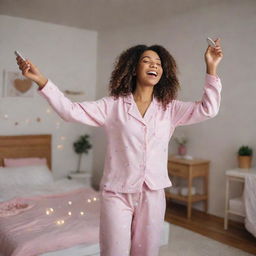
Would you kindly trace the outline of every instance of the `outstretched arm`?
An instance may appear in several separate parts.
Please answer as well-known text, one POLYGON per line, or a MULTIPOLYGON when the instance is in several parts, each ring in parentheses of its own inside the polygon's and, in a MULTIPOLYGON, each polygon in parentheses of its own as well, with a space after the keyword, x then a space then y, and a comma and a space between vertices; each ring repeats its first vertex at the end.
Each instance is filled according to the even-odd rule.
POLYGON ((215 49, 209 45, 205 53, 206 71, 205 83, 204 88, 204 92, 201 100, 193 102, 185 102, 177 100, 173 100, 172 103, 171 113, 172 123, 176 128, 176 126, 187 125, 197 123, 212 118, 217 115, 220 106, 221 96, 221 92, 222 86, 221 81, 217 74, 217 67, 219 63, 223 57, 223 54, 220 45, 220 39, 215 40, 216 45, 215 49))
POLYGON ((108 114, 110 110, 111 102, 111 97, 105 97, 101 99, 94 101, 87 101, 79 103, 70 101, 58 88, 52 81, 46 78, 32 62, 27 59, 24 61, 19 57, 17 57, 17 63, 24 76, 34 81, 38 86, 38 93, 43 96, 62 119, 69 122, 77 122, 93 126, 102 126, 105 124, 108 114))
POLYGON ((110 110, 111 102, 111 97, 104 97, 98 100, 94 101, 74 102, 70 101, 58 88, 51 80, 48 80, 42 89, 38 89, 38 93, 44 97, 49 103, 58 115, 64 120, 70 122, 76 122, 85 124, 93 126, 102 126, 104 125, 110 110))
POLYGON ((222 85, 219 77, 208 74, 206 74, 205 81, 204 92, 201 100, 193 102, 185 102, 177 100, 173 100, 172 105, 171 113, 172 119, 172 123, 175 127, 178 126, 187 125, 201 122, 210 118, 212 118, 217 115, 220 106, 222 85))

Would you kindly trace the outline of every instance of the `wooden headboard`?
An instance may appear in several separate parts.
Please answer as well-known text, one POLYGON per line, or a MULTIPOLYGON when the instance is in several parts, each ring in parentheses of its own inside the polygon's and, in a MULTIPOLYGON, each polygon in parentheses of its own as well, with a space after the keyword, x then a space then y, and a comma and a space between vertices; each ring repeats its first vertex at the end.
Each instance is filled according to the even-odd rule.
POLYGON ((51 138, 52 140, 50 133, 45 135, 26 135, 4 136, 0 136, 0 166, 3 166, 3 158, 18 158, 35 157, 46 158, 49 169, 51 170, 51 138))

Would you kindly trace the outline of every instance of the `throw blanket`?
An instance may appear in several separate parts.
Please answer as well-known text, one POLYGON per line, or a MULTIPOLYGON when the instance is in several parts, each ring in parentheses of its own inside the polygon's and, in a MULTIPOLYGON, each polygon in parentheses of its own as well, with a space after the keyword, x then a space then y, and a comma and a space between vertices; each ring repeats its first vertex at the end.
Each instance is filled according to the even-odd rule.
POLYGON ((99 214, 100 200, 99 193, 90 188, 82 188, 59 194, 38 196, 22 198, 16 198, 0 203, 0 252, 6 256, 33 256, 48 252, 66 248, 80 244, 99 243, 99 214))
POLYGON ((246 215, 245 220, 245 226, 248 231, 253 235, 256 237, 256 175, 248 173, 245 177, 244 197, 245 207, 245 211, 246 215))

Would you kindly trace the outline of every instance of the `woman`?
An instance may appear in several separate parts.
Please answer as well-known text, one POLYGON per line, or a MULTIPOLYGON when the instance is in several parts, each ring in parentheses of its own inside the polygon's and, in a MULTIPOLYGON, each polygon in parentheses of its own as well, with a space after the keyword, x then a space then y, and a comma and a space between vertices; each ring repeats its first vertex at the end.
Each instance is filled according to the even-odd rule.
POLYGON ((216 39, 216 48, 209 46, 205 52, 206 72, 204 91, 201 101, 187 102, 176 100, 179 83, 177 76, 177 66, 175 60, 165 48, 159 45, 150 46, 138 45, 125 50, 118 58, 111 76, 109 90, 111 95, 95 101, 73 102, 66 98, 52 81, 44 77, 37 67, 28 60, 24 62, 18 57, 17 62, 24 76, 33 80, 39 87, 38 91, 64 120, 83 123, 89 125, 103 127, 108 138, 108 142, 103 175, 100 186, 101 192, 100 231, 100 247, 102 256, 121 256, 125 255, 140 256, 158 256, 160 239, 166 207, 164 188, 172 186, 167 170, 168 150, 168 143, 176 127, 201 122, 215 116, 218 112, 220 104, 222 84, 217 74, 217 67, 223 56, 220 44, 220 39, 216 39))

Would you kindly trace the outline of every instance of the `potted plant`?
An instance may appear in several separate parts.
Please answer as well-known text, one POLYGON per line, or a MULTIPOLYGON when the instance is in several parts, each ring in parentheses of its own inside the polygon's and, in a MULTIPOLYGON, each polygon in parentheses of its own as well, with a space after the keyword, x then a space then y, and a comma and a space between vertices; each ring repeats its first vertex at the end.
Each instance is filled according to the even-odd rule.
POLYGON ((82 155, 83 153, 87 154, 89 149, 93 147, 92 146, 89 141, 89 135, 85 134, 87 135, 80 136, 80 138, 76 141, 73 144, 73 146, 75 151, 79 156, 78 165, 76 173, 80 173, 81 161, 82 155))
POLYGON ((245 169, 251 168, 252 156, 253 152, 252 148, 251 148, 248 146, 241 146, 238 151, 238 156, 239 168, 247 168, 245 169))
POLYGON ((182 137, 174 137, 174 139, 178 145, 178 154, 182 156, 186 155, 187 151, 186 145, 188 141, 188 139, 184 136, 180 136, 182 137))

